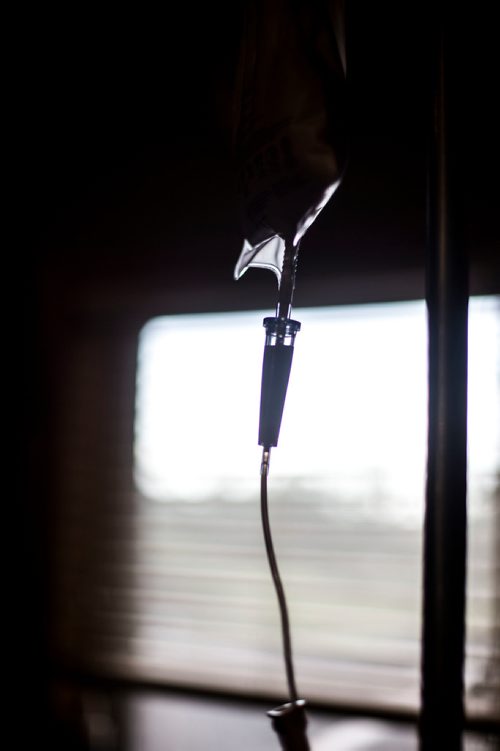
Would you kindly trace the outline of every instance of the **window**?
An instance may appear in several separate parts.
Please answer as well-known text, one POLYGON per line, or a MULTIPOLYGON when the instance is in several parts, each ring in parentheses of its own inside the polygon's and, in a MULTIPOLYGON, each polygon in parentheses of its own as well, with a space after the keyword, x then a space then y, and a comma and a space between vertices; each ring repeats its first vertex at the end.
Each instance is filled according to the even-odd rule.
MULTIPOLYGON (((140 325, 83 325, 67 342, 59 400, 57 498, 52 529, 54 657, 61 666, 118 678, 282 697, 285 691, 278 612, 262 541, 259 508, 260 449, 256 444, 264 313, 168 316, 151 320, 139 335, 140 325)), ((426 329, 423 302, 295 310, 303 325, 298 338, 279 446, 273 451, 269 484, 271 519, 281 570, 289 601, 299 693, 310 701, 418 712, 419 694, 422 528, 426 430, 426 329)), ((499 436, 500 298, 484 297, 471 300, 469 404, 469 535, 466 688, 469 715, 493 716, 499 695, 499 564, 500 534, 498 506, 499 436)))
MULTIPOLYGON (((280 440, 271 460, 270 505, 276 547, 289 600, 299 690, 307 699, 417 710, 419 686, 421 583, 421 546, 426 440, 426 330, 424 302, 296 310, 294 315, 301 323, 280 440)), ((256 444, 264 312, 165 317, 152 320, 142 331, 139 352, 135 446, 136 493, 133 580, 127 604, 131 615, 126 663, 132 673, 170 682, 256 693, 285 693, 278 616, 261 538, 258 496, 259 448, 256 444)), ((488 713, 495 699, 494 675, 498 660, 498 581, 494 581, 500 538, 498 500, 500 387, 500 299, 490 297, 471 300, 469 378, 469 536, 466 686, 468 712, 488 713)))

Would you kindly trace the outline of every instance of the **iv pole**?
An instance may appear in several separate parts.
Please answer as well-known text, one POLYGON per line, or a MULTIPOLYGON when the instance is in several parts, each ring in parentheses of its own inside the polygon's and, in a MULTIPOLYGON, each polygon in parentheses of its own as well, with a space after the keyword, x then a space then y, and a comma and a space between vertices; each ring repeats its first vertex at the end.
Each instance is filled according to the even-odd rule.
POLYGON ((445 748, 449 751, 459 751, 462 747, 462 733, 464 720, 463 681, 465 628, 466 526, 467 362, 468 288, 468 266, 456 220, 460 214, 457 199, 461 176, 458 172, 458 113, 454 108, 454 52, 442 2, 438 7, 439 17, 432 46, 433 108, 429 147, 427 272, 426 289, 429 343, 429 394, 426 505, 424 527, 424 561, 421 718, 420 723, 420 751, 434 751, 445 748))

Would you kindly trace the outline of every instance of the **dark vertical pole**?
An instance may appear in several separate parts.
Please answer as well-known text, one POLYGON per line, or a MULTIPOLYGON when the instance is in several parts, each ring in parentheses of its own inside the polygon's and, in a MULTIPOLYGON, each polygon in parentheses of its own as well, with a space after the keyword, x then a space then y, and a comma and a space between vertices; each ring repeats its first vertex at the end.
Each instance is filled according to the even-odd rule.
POLYGON ((433 92, 433 116, 429 158, 427 293, 429 348, 429 403, 428 452, 424 547, 423 633, 422 658, 422 703, 420 733, 420 751, 455 751, 462 748, 464 639, 465 635, 466 513, 467 358, 468 289, 467 280, 467 265, 457 224, 461 212, 457 204, 457 194, 460 189, 457 154, 458 137, 455 113, 453 48, 444 23, 439 19, 434 49, 433 92))

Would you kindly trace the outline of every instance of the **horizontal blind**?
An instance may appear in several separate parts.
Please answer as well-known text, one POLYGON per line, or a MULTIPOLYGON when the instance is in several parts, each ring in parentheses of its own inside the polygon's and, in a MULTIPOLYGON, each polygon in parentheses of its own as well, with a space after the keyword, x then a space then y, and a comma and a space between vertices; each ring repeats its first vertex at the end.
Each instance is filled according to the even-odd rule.
MULTIPOLYGON (((99 331, 82 332, 68 347, 65 389, 61 396, 61 436, 54 558, 55 607, 54 648, 62 663, 111 676, 244 693, 285 695, 278 614, 261 536, 258 502, 258 467, 253 497, 242 500, 211 498, 197 504, 173 499, 166 504, 149 500, 134 487, 132 470, 137 340, 135 332, 99 331)), ((282 574, 289 601, 299 692, 309 700, 418 712, 419 692, 421 578, 421 523, 388 519, 375 483, 370 496, 356 502, 318 491, 313 477, 302 477, 299 482, 274 481, 270 476, 271 520, 282 574)), ((470 496, 466 681, 468 714, 489 717, 498 712, 499 576, 499 501, 495 478, 489 478, 490 491, 470 496)))

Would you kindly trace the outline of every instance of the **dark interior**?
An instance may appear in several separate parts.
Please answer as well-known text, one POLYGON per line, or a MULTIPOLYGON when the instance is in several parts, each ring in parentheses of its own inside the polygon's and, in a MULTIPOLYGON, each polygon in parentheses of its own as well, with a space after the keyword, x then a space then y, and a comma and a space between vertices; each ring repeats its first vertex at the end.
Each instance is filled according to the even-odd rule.
MULTIPOLYGON (((242 242, 236 181, 231 154, 231 101, 242 22, 242 2, 226 4, 172 4, 150 13, 141 9, 91 10, 86 6, 27 9, 16 32, 15 160, 16 164, 17 232, 23 248, 14 253, 14 284, 21 289, 22 322, 20 326, 22 377, 16 379, 22 410, 16 421, 19 497, 7 535, 13 534, 13 599, 7 607, 12 633, 6 647, 14 666, 10 692, 16 714, 10 721, 18 737, 17 748, 27 748, 48 739, 51 748, 79 748, 54 716, 54 692, 63 668, 53 660, 50 641, 53 591, 51 556, 53 508, 57 485, 60 412, 68 343, 81 331, 136 333, 146 319, 160 313, 273 308, 276 284, 270 274, 254 271, 236 284, 231 276, 242 242)), ((433 4, 347 1, 347 32, 350 156, 343 184, 309 231, 302 244, 295 303, 309 305, 416 299, 425 295, 427 149, 431 116, 429 88, 429 49, 436 8, 433 4)), ((455 36, 454 113, 460 151, 460 227, 470 262, 470 283, 473 294, 500 293, 500 259, 497 215, 498 133, 498 43, 494 36, 493 11, 481 2, 466 10, 450 9, 449 22, 455 36)), ((237 747, 267 748, 259 737, 261 721, 275 746, 262 707, 243 700, 205 710, 208 721, 235 722, 225 736, 237 747)), ((90 696, 110 695, 122 714, 141 701, 147 688, 116 686, 94 676, 90 696)), ((412 723, 405 729, 393 724, 394 746, 387 740, 365 748, 405 748, 415 742, 412 723)), ((151 702, 182 703, 182 713, 202 699, 180 693, 155 693, 151 702)), ((193 747, 221 748, 213 726, 193 747)), ((317 715, 318 728, 333 720, 334 713, 317 715)), ((144 749, 160 748, 156 736, 144 749)), ((114 737, 115 749, 130 747, 114 737)), ((63 703, 72 699, 61 690, 63 703)))

